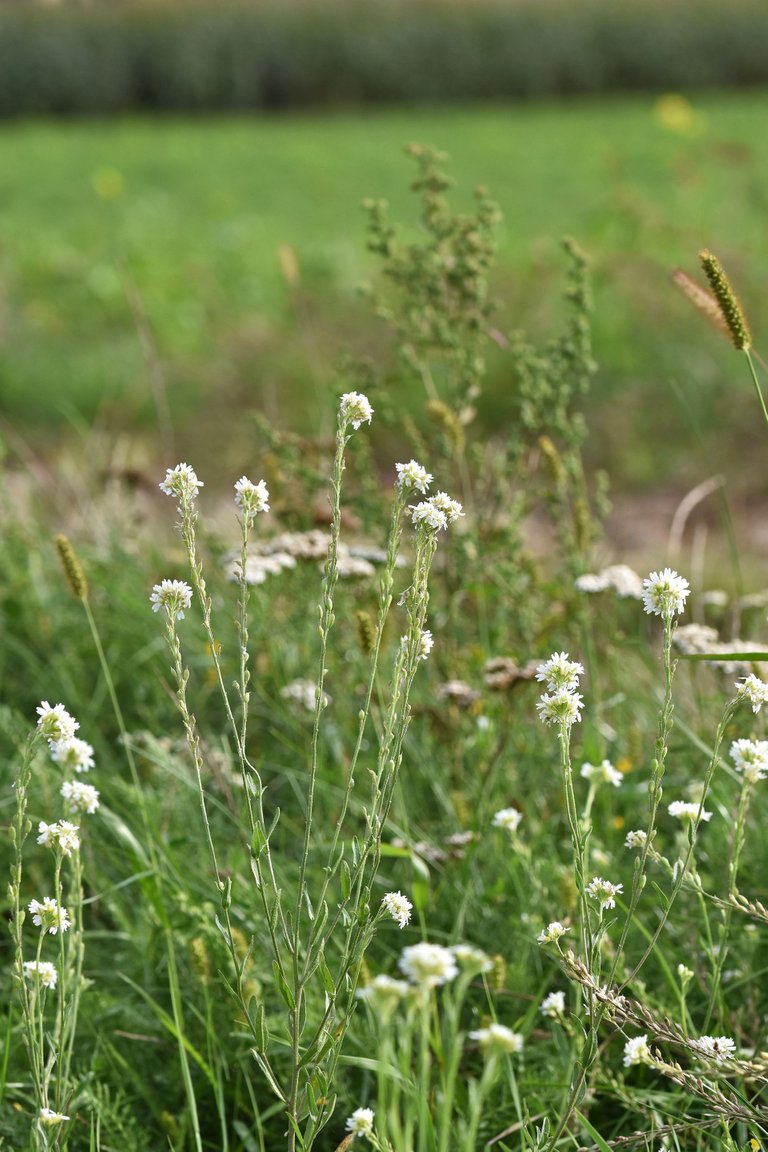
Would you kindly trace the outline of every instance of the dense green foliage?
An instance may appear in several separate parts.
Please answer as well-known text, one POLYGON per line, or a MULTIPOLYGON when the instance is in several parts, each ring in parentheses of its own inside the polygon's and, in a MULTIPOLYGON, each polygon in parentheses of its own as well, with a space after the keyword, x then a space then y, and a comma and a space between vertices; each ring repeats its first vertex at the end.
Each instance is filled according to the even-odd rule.
POLYGON ((147 4, 0 9, 0 116, 39 113, 108 113, 142 109, 273 109, 368 102, 490 99, 614 91, 757 84, 768 80, 768 15, 759 0, 682 0, 618 5, 607 0, 519 0, 515 3, 442 4, 397 0, 382 4, 367 0, 334 0, 330 3, 174 6, 147 4))

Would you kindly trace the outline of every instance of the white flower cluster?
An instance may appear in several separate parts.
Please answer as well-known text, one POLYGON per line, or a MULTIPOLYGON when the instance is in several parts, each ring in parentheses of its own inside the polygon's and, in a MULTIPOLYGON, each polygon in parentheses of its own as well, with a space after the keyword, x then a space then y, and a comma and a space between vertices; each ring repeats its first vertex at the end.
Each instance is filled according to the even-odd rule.
POLYGON ((33 983, 39 982, 40 986, 47 989, 54 989, 57 983, 58 973, 53 963, 35 960, 33 961, 24 962, 23 966, 24 976, 33 983))
POLYGON ((400 891, 386 893, 382 900, 382 905, 385 912, 398 924, 401 929, 405 928, 410 921, 412 908, 412 904, 400 891))
POLYGON ((537 937, 537 941, 542 944, 554 943, 567 933, 568 928, 558 921, 553 921, 548 924, 546 928, 541 931, 537 937))
POLYGON ((768 777, 768 741, 760 740, 737 739, 731 744, 730 755, 736 771, 742 773, 748 782, 755 783, 768 777))
POLYGON ((587 896, 599 901, 600 905, 600 911, 615 908, 615 897, 623 892, 623 887, 622 883, 614 884, 600 877, 594 877, 586 887, 587 896))
MULTIPOLYGON (((280 698, 296 701, 308 712, 314 713, 317 696, 317 686, 314 681, 306 678, 299 678, 280 688, 280 698)), ((331 703, 331 697, 323 692, 322 705, 324 709, 331 703)))
POLYGON ((632 830, 627 833, 625 840, 625 846, 630 849, 640 849, 644 848, 647 841, 647 833, 643 830, 632 830))
POLYGON ((580 775, 592 783, 608 783, 616 787, 620 787, 623 779, 621 772, 614 767, 609 760, 605 759, 598 765, 593 765, 589 763, 584 763, 581 768, 580 775))
POLYGON ((750 704, 754 713, 757 714, 764 703, 768 703, 768 684, 753 674, 749 674, 742 682, 737 685, 737 697, 741 699, 746 699, 750 704))
POLYGON ((197 477, 193 468, 185 463, 181 463, 171 469, 167 469, 165 480, 159 484, 159 488, 167 495, 173 496, 178 500, 180 508, 190 507, 194 502, 199 491, 204 485, 197 477))
POLYGON ((38 828, 37 844, 49 847, 58 847, 64 856, 71 856, 72 852, 80 848, 79 827, 67 821, 63 820, 52 824, 48 824, 41 821, 38 828))
POLYGON ((373 409, 368 399, 364 394, 356 392, 342 394, 340 399, 339 412, 340 425, 352 424, 353 429, 357 430, 363 422, 371 423, 373 413, 373 409))
POLYGON ((648 1042, 647 1034, 627 1040, 624 1047, 623 1063, 625 1067, 641 1064, 646 1064, 652 1062, 652 1054, 648 1042))
POLYGON ((540 1008, 541 1013, 546 1016, 553 1019, 558 1019, 564 1016, 566 1005, 564 991, 553 991, 547 995, 541 1003, 540 1008))
POLYGON ((668 806, 668 814, 683 821, 695 821, 700 816, 700 820, 707 822, 712 819, 712 813, 700 807, 699 802, 673 801, 668 806))
POLYGON ((736 1051, 736 1045, 733 1040, 725 1036, 714 1037, 710 1036, 703 1036, 696 1040, 692 1041, 692 1045, 703 1058, 719 1063, 733 1058, 736 1051))
POLYGON ((433 476, 414 460, 407 463, 396 463, 397 481, 398 486, 403 489, 416 489, 425 495, 432 482, 433 476))
POLYGON ((401 1000, 409 994, 409 985, 404 981, 398 980, 385 974, 377 974, 367 985, 357 990, 356 997, 369 1004, 376 1013, 386 1016, 390 1014, 401 1000))
POLYGON ((154 585, 150 600, 153 612, 158 612, 161 608, 165 609, 170 620, 183 619, 186 611, 192 604, 192 588, 184 581, 165 579, 159 584, 154 585))
POLYGON ((583 706, 583 697, 577 690, 580 676, 584 674, 584 669, 581 664, 571 661, 566 652, 556 652, 536 669, 536 679, 545 683, 546 690, 537 704, 540 719, 544 722, 569 728, 573 723, 581 720, 581 710, 583 706))
POLYGON ((642 581, 638 574, 632 569, 626 565, 612 565, 595 574, 589 573, 578 577, 575 582, 575 586, 579 591, 590 594, 597 593, 611 589, 621 598, 642 599, 642 581))
POLYGON ((41 901, 34 899, 28 904, 28 910, 32 915, 33 923, 52 935, 56 935, 58 931, 65 932, 71 925, 71 920, 67 909, 59 905, 55 898, 46 897, 41 901))
POLYGON ((492 822, 492 826, 502 828, 509 832, 511 836, 515 835, 523 818, 523 814, 517 808, 509 807, 500 810, 495 813, 492 822))
POLYGON ((440 492, 416 505, 410 507, 413 525, 417 528, 424 528, 430 531, 444 530, 464 515, 461 504, 451 498, 444 492, 440 492))
POLYGON ((357 1108, 347 1120, 345 1126, 347 1132, 352 1134, 353 1139, 358 1136, 371 1136, 373 1133, 373 1123, 375 1114, 373 1110, 369 1108, 357 1108))
POLYGON ((458 971, 456 960, 452 952, 444 946, 423 942, 405 948, 399 957, 398 966, 403 974, 411 983, 426 989, 432 989, 456 978, 458 971))
POLYGON ((492 1021, 487 1027, 469 1032, 469 1038, 477 1041, 481 1048, 487 1056, 505 1053, 521 1053, 525 1041, 523 1035, 512 1030, 506 1026, 492 1021))
POLYGON ((473 945, 464 943, 451 946, 450 950, 461 968, 465 973, 478 974, 490 972, 494 966, 492 958, 481 949, 473 945))
POLYGON ((658 615, 668 621, 684 612, 686 600, 690 592, 689 582, 669 567, 659 572, 652 572, 643 581, 642 599, 646 613, 658 615))
POLYGON ((70 715, 62 703, 52 706, 45 699, 36 709, 38 715, 37 728, 49 741, 49 746, 54 743, 59 744, 73 739, 80 724, 70 715))
POLYGON ((235 503, 242 513, 245 522, 250 523, 258 514, 269 510, 269 492, 263 479, 255 484, 244 476, 235 483, 235 503))

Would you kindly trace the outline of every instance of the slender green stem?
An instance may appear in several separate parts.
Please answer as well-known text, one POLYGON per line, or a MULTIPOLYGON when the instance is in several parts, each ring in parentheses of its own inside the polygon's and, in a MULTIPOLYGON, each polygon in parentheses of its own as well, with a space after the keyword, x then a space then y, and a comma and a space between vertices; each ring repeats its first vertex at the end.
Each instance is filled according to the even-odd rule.
POLYGON ((749 368, 752 380, 763 417, 768 426, 768 409, 766 405, 757 375, 752 355, 749 348, 743 349, 749 368))

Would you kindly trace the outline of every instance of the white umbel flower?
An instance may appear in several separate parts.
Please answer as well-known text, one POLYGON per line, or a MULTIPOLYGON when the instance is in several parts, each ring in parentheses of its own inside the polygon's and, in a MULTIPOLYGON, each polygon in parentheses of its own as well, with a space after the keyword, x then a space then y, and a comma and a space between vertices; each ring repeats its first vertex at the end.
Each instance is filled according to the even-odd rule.
POLYGON ((522 1051, 524 1043, 524 1036, 505 1026, 492 1021, 487 1027, 469 1032, 469 1038, 477 1041, 486 1055, 492 1055, 504 1053, 518 1053, 522 1051))
POLYGON ((548 924, 546 928, 541 931, 537 937, 537 941, 542 944, 554 943, 567 933, 568 928, 558 921, 553 921, 548 924))
POLYGON ((410 506, 413 526, 417 528, 421 527, 433 531, 445 530, 448 526, 464 515, 461 504, 447 496, 443 491, 414 506, 410 506))
POLYGON ((596 877, 591 880, 586 889, 587 895, 600 902, 600 910, 615 908, 615 897, 623 891, 623 884, 614 884, 600 877, 596 877))
POLYGON ((181 463, 171 469, 167 469, 164 481, 159 484, 160 489, 166 494, 175 497, 182 507, 189 507, 195 500, 199 490, 205 485, 198 479, 194 470, 191 466, 185 463, 181 463))
POLYGON ((246 522, 252 521, 258 514, 269 510, 269 492, 264 479, 255 484, 244 476, 235 483, 235 503, 241 511, 246 522))
POLYGON ((551 724, 562 724, 568 727, 581 720, 581 711, 583 707, 583 695, 569 689, 563 688, 553 693, 542 695, 536 706, 539 713, 539 717, 543 722, 551 724))
POLYGON ((55 966, 49 962, 35 960, 33 961, 24 962, 23 966, 24 976, 33 983, 38 982, 44 988, 53 990, 56 987, 58 976, 55 966))
POLYGON ((46 1127, 53 1127, 62 1124, 70 1119, 68 1115, 58 1112, 46 1107, 41 1109, 39 1115, 39 1122, 46 1127))
POLYGON ((52 707, 46 699, 36 709, 38 715, 37 728, 49 741, 57 742, 73 739, 80 724, 70 715, 61 703, 52 707))
POLYGON ((64 856, 69 856, 80 848, 79 827, 69 822, 63 820, 53 824, 48 824, 44 822, 39 823, 37 843, 49 847, 58 847, 64 856))
POLYGON ((672 816, 681 820, 696 820, 700 812, 700 820, 707 822, 712 819, 712 813, 703 809, 700 810, 700 805, 696 802, 674 801, 668 805, 668 813, 672 816))
POLYGON ((368 399, 364 394, 356 392, 342 394, 340 399, 339 416, 342 424, 351 424, 356 431, 363 422, 371 423, 373 413, 373 409, 368 399))
POLYGON ((403 894, 398 891, 387 893, 382 900, 382 905, 384 909, 399 926, 402 929, 406 927, 411 918, 412 904, 403 894))
POLYGON ((646 1064, 652 1061, 652 1054, 649 1047, 647 1034, 626 1040, 624 1050, 623 1063, 625 1067, 641 1064, 646 1064))
POLYGON ((61 788, 60 793, 65 800, 69 813, 79 812, 93 815, 99 806, 99 793, 95 787, 80 781, 65 781, 61 788))
POLYGON ((746 699, 750 704, 754 713, 757 714, 764 703, 768 703, 768 684, 753 674, 749 674, 742 682, 737 685, 737 697, 740 699, 746 699))
POLYGON ((450 950, 461 968, 466 973, 480 974, 491 971, 494 966, 492 958, 485 952, 471 944, 464 943, 452 946, 450 950))
POLYGON ((409 987, 405 981, 398 980, 386 974, 377 974, 367 985, 357 990, 356 996, 370 1005, 377 1014, 389 1015, 401 1000, 408 995, 409 987))
POLYGON ((345 1125, 346 1131, 352 1134, 353 1138, 359 1136, 364 1136, 368 1137, 373 1135, 373 1123, 375 1114, 373 1110, 369 1108, 357 1108, 347 1120, 345 1125))
POLYGON ((401 971, 410 982, 430 990, 453 979, 458 975, 458 968, 454 956, 450 950, 439 945, 423 942, 404 949, 399 958, 398 965, 401 971))
POLYGON ((682 613, 685 608, 685 602, 690 592, 689 582, 669 567, 659 572, 652 572, 643 582, 642 599, 646 613, 658 615, 665 619, 669 619, 682 613))
POLYGON ((88 772, 94 765, 94 749, 89 743, 76 737, 51 742, 50 747, 51 756, 55 762, 61 764, 63 768, 72 770, 78 773, 88 772))
POLYGON ((425 495, 434 477, 413 459, 407 463, 399 463, 395 465, 397 473, 397 485, 403 489, 413 488, 425 495))
POLYGON ((647 834, 645 830, 632 830, 627 833, 624 844, 628 849, 642 849, 645 845, 647 841, 647 834))
POLYGON ((500 810, 495 813, 492 822, 493 826, 502 828, 506 830, 512 835, 516 833, 523 818, 522 814, 517 808, 509 807, 500 810))
POLYGON ((46 897, 42 901, 32 900, 28 906, 28 910, 32 914, 33 924, 52 935, 56 935, 58 931, 64 932, 70 927, 71 923, 68 910, 59 905, 55 898, 46 897))
POLYGON ((164 608, 172 620, 184 618, 185 610, 189 608, 192 602, 192 589, 185 581, 165 579, 159 584, 154 585, 150 601, 153 605, 152 612, 157 612, 164 608))

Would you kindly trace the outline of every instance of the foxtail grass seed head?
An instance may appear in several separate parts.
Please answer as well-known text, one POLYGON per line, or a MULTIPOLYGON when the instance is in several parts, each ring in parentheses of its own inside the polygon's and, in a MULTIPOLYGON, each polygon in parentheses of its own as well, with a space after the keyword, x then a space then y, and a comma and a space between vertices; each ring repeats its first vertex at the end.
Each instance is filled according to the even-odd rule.
POLYGON ((76 731, 79 727, 79 723, 70 715, 62 703, 52 706, 45 699, 36 709, 38 715, 37 730, 51 742, 65 741, 73 738, 76 731))
POLYGON ((439 945, 423 942, 404 949, 399 958, 398 965, 402 973, 411 983, 427 989, 432 989, 454 979, 458 974, 458 968, 454 956, 450 950, 439 945))
POLYGON ((244 476, 235 483, 235 503, 240 510, 246 523, 251 523, 259 513, 269 511, 269 492, 263 479, 256 484, 252 483, 247 477, 244 476))
POLYGON ((58 975, 55 965, 49 962, 39 961, 32 961, 24 962, 23 967, 24 975, 30 982, 34 983, 38 982, 44 988, 51 990, 55 988, 58 980, 58 975))
POLYGON ((70 588, 74 595, 82 601, 88 598, 88 586, 84 571, 77 555, 69 539, 64 534, 60 534, 55 537, 55 544, 70 588))
POLYGON ((624 844, 628 849, 642 849, 645 845, 647 841, 647 833, 643 830, 632 830, 627 833, 624 844))
POLYGON ((737 350, 748 351, 751 345, 751 337, 741 304, 718 258, 707 250, 702 250, 699 254, 702 267, 721 312, 732 341, 737 350))
POLYGON ((672 273, 672 280, 680 290, 706 319, 727 336, 731 335, 716 298, 705 290, 681 269, 675 269, 672 273))
POLYGON ((351 1133, 354 1137, 361 1136, 370 1137, 373 1133, 373 1123, 375 1114, 373 1110, 369 1108, 357 1108, 346 1121, 345 1127, 347 1132, 351 1133))
POLYGON ((649 1064, 652 1060, 652 1054, 648 1044, 648 1039, 647 1034, 627 1040, 624 1047, 623 1065, 628 1067, 640 1064, 649 1064))
POLYGON ((509 807, 497 811, 494 815, 492 825, 506 830, 514 837, 523 819, 523 814, 517 809, 513 807, 509 807))
POLYGON ((541 682, 545 682, 547 691, 552 692, 563 690, 571 691, 576 689, 579 685, 579 679, 584 673, 584 667, 579 663, 571 661, 568 654, 564 652, 556 653, 536 668, 536 679, 541 682))
POLYGON ((397 472, 397 485, 402 489, 414 489, 425 495, 432 482, 433 476, 424 468, 413 459, 407 463, 396 463, 395 467, 397 472))
POLYGON ((690 587, 688 581, 670 568, 666 568, 660 572, 652 572, 644 579, 642 596, 645 613, 658 615, 667 620, 679 615, 684 611, 686 599, 690 593, 690 587))
POLYGON ((39 1121, 45 1127, 55 1127, 64 1123, 70 1120, 69 1116, 46 1107, 41 1109, 39 1115, 39 1121))
POLYGON ((355 615, 356 625, 356 632, 358 645, 363 654, 367 656, 373 652, 376 640, 376 626, 370 614, 366 611, 362 610, 358 610, 355 615))
POLYGON ((693 1047, 701 1057, 719 1063, 732 1059, 736 1051, 736 1045, 733 1039, 725 1036, 705 1036, 691 1042, 693 1047))
POLYGON ((384 910, 399 926, 402 929, 406 927, 410 921, 413 904, 401 893, 397 891, 387 893, 382 900, 382 905, 384 910))
POLYGON ((506 1026, 492 1021, 487 1027, 469 1032, 469 1038, 478 1042, 479 1046, 487 1056, 502 1054, 513 1054, 522 1052, 524 1044, 523 1034, 515 1032, 506 1026))
POLYGON ((581 768, 580 773, 581 777, 586 779, 592 783, 607 783, 612 785, 617 788, 621 786, 623 779, 621 772, 616 769, 606 758, 598 765, 593 765, 590 763, 584 763, 581 768))
POLYGON ((374 411, 368 399, 363 393, 351 392, 342 395, 340 399, 339 418, 342 426, 349 424, 357 431, 363 422, 371 423, 372 417, 374 411))
POLYGON ((191 466, 185 463, 181 463, 173 468, 167 470, 165 480, 159 484, 160 489, 166 494, 177 499, 179 505, 182 509, 191 507, 195 502, 200 488, 204 486, 203 482, 198 479, 194 470, 191 466))
POLYGON ((494 966, 494 960, 481 949, 466 943, 452 946, 450 950, 463 972, 476 974, 492 972, 494 966))
POLYGON ((581 721, 581 711, 583 707, 583 699, 582 695, 574 691, 563 688, 551 694, 543 694, 536 706, 542 721, 554 725, 564 725, 569 728, 573 723, 581 721))
POLYGON ((34 899, 28 904, 28 910, 32 914, 33 924, 52 935, 56 935, 58 931, 65 932, 72 925, 67 909, 59 905, 55 898, 46 897, 41 901, 34 899))
POLYGON ((154 585, 150 600, 153 612, 158 612, 161 608, 165 610, 172 621, 184 618, 185 610, 191 606, 192 600, 192 588, 184 581, 165 579, 159 584, 154 585))
POLYGON ((768 684, 753 674, 748 674, 743 681, 737 684, 737 698, 748 701, 754 713, 758 713, 764 703, 768 703, 768 684))
POLYGON ((558 921, 553 921, 548 924, 539 934, 536 940, 541 944, 555 943, 568 932, 568 928, 558 921))
POLYGON ((673 801, 668 806, 668 814, 683 821, 692 821, 696 820, 700 812, 700 819, 705 822, 711 821, 712 813, 700 808, 699 804, 695 802, 677 801, 673 801))
POLYGON ((44 822, 39 823, 37 843, 41 845, 59 849, 63 855, 68 857, 80 848, 79 827, 68 821, 63 820, 53 824, 48 824, 44 822))
POLYGON ((68 739, 50 742, 50 751, 52 759, 66 769, 81 773, 87 773, 94 765, 94 749, 89 743, 76 737, 68 739))
POLYGON ((557 1019, 564 1016, 566 1005, 564 991, 555 991, 548 994, 541 1003, 540 1008, 540 1012, 544 1015, 553 1019, 557 1019))
POLYGON ((768 778, 768 741, 758 740, 738 739, 731 744, 730 755, 736 771, 742 773, 745 779, 752 783, 768 778))
POLYGON ((69 813, 77 813, 94 814, 99 806, 99 792, 93 786, 80 781, 65 781, 59 791, 65 801, 69 813))
POLYGON ((591 880, 586 889, 587 895, 591 898, 599 901, 600 911, 615 908, 615 897, 623 892, 623 884, 614 884, 600 877, 596 877, 591 880))

